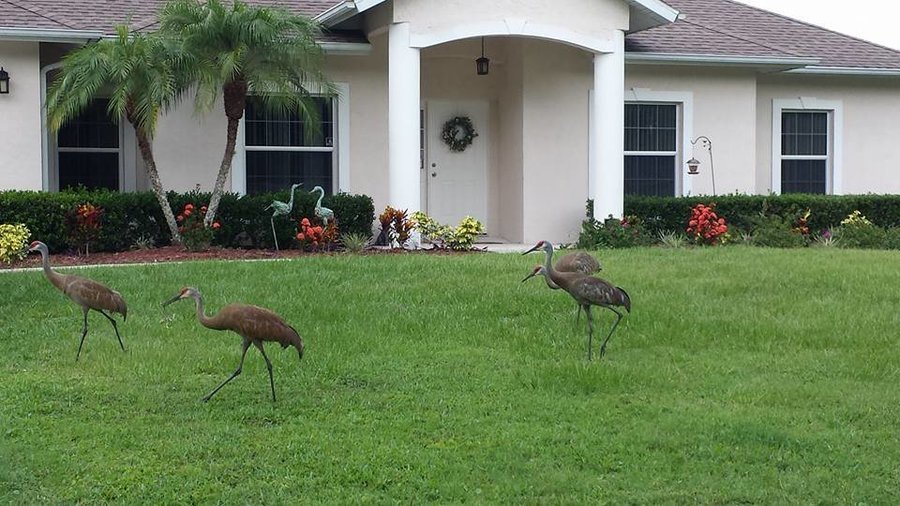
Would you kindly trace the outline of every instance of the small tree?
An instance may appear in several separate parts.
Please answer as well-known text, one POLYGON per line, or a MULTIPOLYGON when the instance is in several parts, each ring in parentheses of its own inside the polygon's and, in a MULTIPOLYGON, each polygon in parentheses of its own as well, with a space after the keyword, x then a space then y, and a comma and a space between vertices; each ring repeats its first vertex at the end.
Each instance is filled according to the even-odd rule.
POLYGON ((120 25, 115 38, 95 41, 73 51, 64 57, 62 69, 49 89, 47 99, 49 129, 56 132, 68 121, 76 117, 99 95, 109 93, 108 114, 116 121, 123 117, 134 127, 137 142, 151 186, 157 198, 174 242, 181 243, 177 224, 165 194, 152 151, 152 140, 161 111, 173 104, 184 90, 184 69, 189 68, 170 44, 161 38, 132 32, 126 25, 120 25))
POLYGON ((191 79, 197 88, 196 105, 200 111, 211 109, 217 97, 222 93, 227 123, 225 150, 212 193, 205 222, 208 227, 214 221, 226 181, 231 171, 239 123, 243 116, 249 95, 258 95, 269 109, 279 111, 296 111, 312 123, 317 123, 318 115, 312 96, 313 92, 334 95, 333 86, 325 76, 323 54, 315 39, 320 32, 318 23, 309 18, 294 14, 282 8, 250 6, 237 0, 229 8, 220 0, 173 0, 165 6, 160 17, 162 33, 181 41, 183 51, 192 56, 191 79))

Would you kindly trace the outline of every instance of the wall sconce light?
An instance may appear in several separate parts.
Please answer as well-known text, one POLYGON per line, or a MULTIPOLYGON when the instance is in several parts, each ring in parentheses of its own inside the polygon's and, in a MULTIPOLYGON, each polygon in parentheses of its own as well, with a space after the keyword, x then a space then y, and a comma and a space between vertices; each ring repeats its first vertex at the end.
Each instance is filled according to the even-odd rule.
POLYGON ((9 80, 10 82, 9 74, 0 66, 0 94, 9 94, 9 80))
POLYGON ((484 56, 484 37, 482 37, 481 40, 482 49, 481 53, 481 57, 476 59, 476 69, 477 75, 489 75, 489 70, 490 60, 484 56))
MULTIPOLYGON (((710 162, 710 170, 713 195, 716 195, 713 157, 712 144, 709 138, 705 136, 700 136, 690 141, 692 146, 696 146, 697 142, 701 142, 701 148, 704 148, 708 150, 710 162)), ((692 156, 692 158, 686 162, 688 169, 688 175, 698 175, 701 162, 692 156)))

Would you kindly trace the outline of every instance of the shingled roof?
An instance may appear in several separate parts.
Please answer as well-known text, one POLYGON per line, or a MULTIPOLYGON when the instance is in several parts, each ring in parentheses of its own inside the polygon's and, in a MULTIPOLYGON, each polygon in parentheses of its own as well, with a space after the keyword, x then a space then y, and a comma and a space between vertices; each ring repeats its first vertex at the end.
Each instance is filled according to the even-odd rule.
POLYGON ((807 58, 819 61, 814 67, 829 67, 863 69, 900 69, 900 52, 892 49, 731 0, 664 0, 680 12, 680 19, 673 23, 626 36, 626 51, 633 53, 647 53, 663 55, 697 55, 737 57, 807 58))
MULTIPOLYGON (((137 29, 152 27, 156 22, 156 16, 167 0, 0 0, 0 28, 44 28, 95 31, 110 34, 114 33, 115 26, 129 21, 137 29)), ((279 5, 299 14, 315 17, 338 3, 342 0, 245 0, 248 4, 265 5, 279 5)))

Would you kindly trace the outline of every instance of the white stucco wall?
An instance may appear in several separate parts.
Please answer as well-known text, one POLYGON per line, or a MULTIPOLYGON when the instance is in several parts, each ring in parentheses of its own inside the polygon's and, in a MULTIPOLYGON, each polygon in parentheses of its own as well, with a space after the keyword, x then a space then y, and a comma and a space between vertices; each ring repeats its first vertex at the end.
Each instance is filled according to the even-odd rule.
POLYGON ((501 93, 498 102, 498 122, 499 126, 498 141, 498 167, 497 176, 498 190, 496 200, 499 221, 498 230, 500 237, 512 242, 524 242, 523 225, 523 171, 524 151, 523 128, 523 39, 510 39, 505 43, 505 60, 501 93))
POLYGON ((443 31, 455 26, 475 25, 496 20, 505 20, 509 25, 527 23, 551 27, 561 27, 591 37, 606 38, 610 29, 628 29, 629 11, 626 3, 621 0, 556 0, 550 3, 543 0, 393 0, 393 22, 410 22, 412 34, 432 33, 443 31))
MULTIPOLYGON (((710 69, 690 67, 643 65, 626 65, 626 90, 644 89, 656 92, 691 92, 693 96, 693 121, 692 130, 694 138, 705 135, 712 141, 717 194, 757 192, 756 170, 757 106, 756 74, 746 70, 710 69)), ((701 161, 700 175, 691 176, 692 194, 712 194, 712 181, 708 170, 709 162, 708 154, 698 143, 692 155, 701 161)), ((691 158, 692 152, 684 153, 684 160, 691 158)))
MULTIPOLYGON (((193 95, 189 95, 173 110, 166 113, 160 118, 153 146, 156 163, 163 184, 166 189, 181 192, 192 190, 199 184, 201 191, 212 191, 225 148, 227 121, 220 101, 206 114, 196 114, 193 102, 193 95)), ((225 187, 228 191, 231 187, 229 180, 225 187)))
POLYGON ((42 190, 41 106, 40 87, 39 44, 32 42, 12 42, 0 41, 0 63, 10 75, 10 93, 0 95, 0 159, 3 163, 0 167, 0 189, 42 190))
POLYGON ((593 67, 592 56, 587 52, 559 44, 530 39, 523 42, 523 199, 524 242, 529 243, 542 239, 571 242, 576 239, 585 211, 585 202, 588 197, 589 105, 589 91, 592 86, 593 67))
POLYGON ((773 99, 815 99, 841 102, 843 110, 843 179, 843 194, 880 193, 900 193, 900 153, 897 149, 897 119, 900 115, 900 82, 890 78, 839 77, 787 75, 772 75, 760 77, 756 120, 758 127, 756 178, 759 192, 765 194, 772 186, 771 168, 772 162, 772 113, 773 99))

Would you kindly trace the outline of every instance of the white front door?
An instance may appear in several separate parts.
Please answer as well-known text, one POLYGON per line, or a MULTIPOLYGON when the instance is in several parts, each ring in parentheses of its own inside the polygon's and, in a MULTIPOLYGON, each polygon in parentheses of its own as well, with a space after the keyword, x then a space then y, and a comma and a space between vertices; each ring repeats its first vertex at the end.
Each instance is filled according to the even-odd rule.
POLYGON ((476 100, 458 101, 433 100, 427 102, 428 134, 427 157, 425 168, 427 192, 427 213, 440 223, 455 226, 468 214, 484 223, 487 221, 487 203, 488 123, 489 111, 488 102, 476 100), (462 152, 453 152, 441 138, 443 126, 449 120, 458 116, 469 117, 477 135, 471 144, 462 152))

